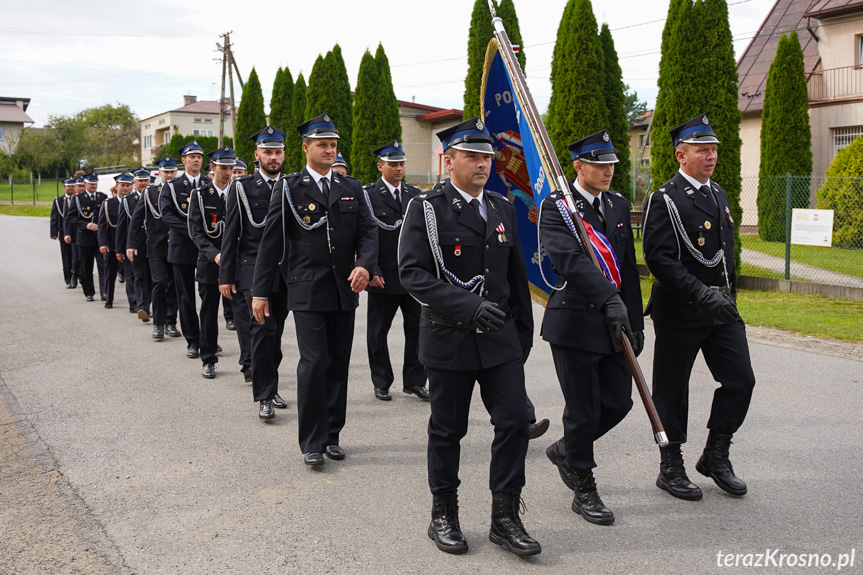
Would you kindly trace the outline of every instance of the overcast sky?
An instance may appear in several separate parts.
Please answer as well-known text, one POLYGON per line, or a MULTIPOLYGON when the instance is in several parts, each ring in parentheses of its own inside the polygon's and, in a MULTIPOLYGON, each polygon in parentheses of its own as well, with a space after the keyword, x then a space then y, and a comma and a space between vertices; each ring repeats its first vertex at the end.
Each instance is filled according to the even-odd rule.
MULTIPOLYGON (((183 2, 158 0, 136 3, 113 0, 40 1, 36 3, 3 1, 3 18, 0 24, 0 95, 32 98, 28 113, 40 126, 52 115, 69 115, 85 108, 118 102, 129 105, 141 119, 181 106, 183 94, 196 95, 200 101, 219 98, 221 71, 216 46, 220 35, 230 30, 236 59, 245 80, 254 65, 261 80, 267 107, 277 67, 288 66, 295 78, 301 71, 307 78, 316 57, 340 43, 353 88, 361 57, 382 42, 390 61, 397 98, 445 108, 462 108, 468 31, 473 0, 404 1, 393 3, 364 0, 253 2, 183 2)), ((655 99, 661 37, 669 0, 593 0, 597 21, 609 23, 626 81, 651 107, 655 99)), ((526 74, 539 109, 545 111, 550 97, 549 77, 554 38, 566 0, 515 0, 527 59, 526 74)), ((736 54, 738 58, 776 0, 728 0, 736 54)))

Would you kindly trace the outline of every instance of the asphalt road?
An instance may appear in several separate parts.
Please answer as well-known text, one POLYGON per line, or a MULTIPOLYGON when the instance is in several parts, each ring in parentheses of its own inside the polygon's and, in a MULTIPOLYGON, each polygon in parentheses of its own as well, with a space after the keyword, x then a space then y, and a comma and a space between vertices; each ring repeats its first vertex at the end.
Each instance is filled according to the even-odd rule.
MULTIPOLYGON (((49 240, 47 219, 0 216, 0 386, 18 429, 36 436, 13 456, 56 470, 66 519, 79 534, 67 544, 84 546, 120 573, 162 574, 239 573, 674 573, 788 573, 789 567, 719 567, 717 553, 833 554, 855 552, 855 565, 842 573, 863 573, 863 489, 860 482, 863 454, 863 362, 756 343, 750 344, 758 383, 749 415, 731 450, 735 471, 749 483, 748 496, 730 497, 693 469, 707 433, 704 425, 715 385, 699 358, 691 383, 690 442, 684 450, 691 478, 705 490, 702 502, 678 501, 655 487, 659 456, 638 398, 631 414, 597 444, 597 480, 602 497, 618 518, 610 528, 590 525, 569 509, 572 497, 545 456, 545 447, 560 436, 563 405, 548 346, 537 336, 529 363, 528 390, 540 416, 553 420, 550 432, 529 445, 524 524, 544 548, 540 556, 522 561, 487 541, 490 507, 487 478, 492 429, 477 392, 462 450, 461 522, 471 549, 466 556, 450 556, 438 551, 426 535, 431 499, 426 481, 425 454, 428 405, 401 393, 397 380, 392 403, 374 400, 366 361, 364 304, 357 314, 346 425, 341 442, 348 456, 317 471, 303 466, 297 440, 295 398, 296 346, 291 318, 284 338, 281 394, 290 404, 270 423, 260 422, 250 389, 237 371, 238 346, 233 332, 220 332, 223 351, 215 381, 200 378, 200 360, 187 360, 182 339, 151 340, 151 328, 126 311, 121 288, 113 311, 85 301, 80 290, 64 290, 57 244, 49 240)), ((0 527, 0 573, 78 573, 44 549, 44 570, 9 551, 12 540, 28 537, 29 522, 9 522, 0 527)), ((0 491, 14 488, 22 472, 0 460, 0 491)), ((642 365, 649 382, 653 333, 649 327, 642 365)), ((22 500, 23 516, 44 513, 46 504, 22 500)), ((400 357, 401 338, 393 331, 391 355, 400 357)), ((837 568, 796 568, 794 572, 832 572, 837 568)), ((543 309, 534 307, 538 327, 543 309)))

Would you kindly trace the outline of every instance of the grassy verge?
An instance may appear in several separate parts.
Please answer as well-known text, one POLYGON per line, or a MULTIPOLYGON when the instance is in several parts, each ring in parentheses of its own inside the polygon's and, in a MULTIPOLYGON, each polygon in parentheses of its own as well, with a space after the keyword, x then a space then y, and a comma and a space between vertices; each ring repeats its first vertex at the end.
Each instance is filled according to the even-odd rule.
MULTIPOLYGON (((858 277, 863 277, 863 249, 852 249, 828 247, 791 245, 791 259, 794 261, 858 277)), ((743 247, 778 257, 785 258, 785 244, 781 242, 765 242, 755 235, 743 235, 741 238, 743 247)))
MULTIPOLYGON (((820 338, 829 338, 856 343, 863 342, 863 302, 803 294, 741 290, 738 295, 738 308, 747 325, 774 328, 820 338)), ((646 306, 652 284, 650 278, 642 278, 641 282, 643 301, 646 306)))
POLYGON ((51 205, 0 205, 0 214, 19 216, 27 216, 50 217, 51 205))
MULTIPOLYGON (((33 202, 33 184, 15 184, 11 190, 8 181, 0 183, 0 201, 12 201, 14 191, 14 201, 17 203, 33 202)), ((58 192, 57 183, 52 181, 46 181, 36 186, 36 201, 51 201, 58 195, 63 193, 63 186, 61 181, 58 192)))

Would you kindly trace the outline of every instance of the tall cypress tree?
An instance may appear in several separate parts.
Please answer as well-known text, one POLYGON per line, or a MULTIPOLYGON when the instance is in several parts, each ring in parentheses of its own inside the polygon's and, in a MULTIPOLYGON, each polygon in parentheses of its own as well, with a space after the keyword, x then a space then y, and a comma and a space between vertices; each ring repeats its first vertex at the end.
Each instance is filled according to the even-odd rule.
POLYGON ((619 161, 616 165, 611 189, 620 192, 631 204, 632 200, 632 182, 629 128, 625 107, 625 88, 614 42, 607 23, 601 26, 600 39, 604 60, 604 88, 603 92, 607 111, 606 128, 618 152, 619 161))
POLYGON ((365 183, 376 181, 378 174, 376 159, 372 151, 383 143, 384 137, 381 133, 384 127, 381 118, 382 111, 379 104, 380 86, 381 81, 376 61, 369 51, 366 51, 361 61, 358 74, 353 113, 353 132, 355 136, 352 143, 351 158, 351 174, 365 183))
POLYGON ((522 36, 520 31, 520 27, 513 0, 501 0, 497 9, 497 14, 502 20, 511 43, 519 46, 519 51, 516 55, 523 72, 526 73, 526 55, 524 49, 522 36))
POLYGON ((316 116, 329 111, 324 108, 326 104, 325 100, 327 89, 330 88, 326 75, 324 56, 319 54, 313 65, 312 70, 308 77, 306 95, 306 106, 301 123, 316 116))
POLYGON ((305 80, 302 73, 300 73, 294 86, 292 95, 291 112, 288 129, 286 129, 285 168, 284 166, 284 173, 300 171, 305 164, 305 158, 302 149, 302 142, 296 127, 307 120, 305 113, 306 107, 306 94, 307 92, 305 80))
MULTIPOLYGON (((392 80, 388 59, 382 45, 380 42, 374 57, 380 81, 378 97, 380 130, 379 135, 381 139, 379 146, 389 140, 401 140, 402 134, 398 101, 395 95, 392 80)), ((358 137, 357 129, 353 128, 353 134, 358 137)), ((357 89, 359 91, 359 79, 357 89)), ((353 161, 357 163, 357 157, 353 161)))
POLYGON ((559 27, 553 58, 551 75, 552 91, 548 113, 548 132, 565 174, 569 179, 575 175, 567 145, 575 140, 589 135, 605 127, 605 98, 603 92, 603 61, 597 25, 590 0, 569 0, 559 27))
MULTIPOLYGON (((759 174, 759 191, 757 200, 759 237, 769 241, 782 241, 785 237, 785 182, 780 178, 786 174, 809 177, 812 169, 811 134, 808 111, 808 94, 803 55, 796 30, 787 38, 784 33, 780 38, 776 54, 770 68, 766 85, 761 130, 761 154, 759 174)), ((808 207, 809 197, 808 182, 794 181, 795 188, 805 189, 805 193, 792 194, 792 207, 808 207)))
POLYGON ((330 113, 340 135, 338 148, 348 165, 352 166, 350 154, 352 147, 353 100, 349 78, 340 46, 336 44, 327 58, 332 58, 330 65, 332 70, 334 90, 333 99, 334 103, 330 113))
POLYGON ((255 144, 250 138, 255 134, 266 127, 266 117, 264 107, 264 102, 261 85, 254 66, 243 89, 237 116, 234 141, 237 155, 250 162, 254 157, 255 144))
POLYGON ((481 110, 480 97, 485 56, 488 44, 493 36, 494 32, 487 0, 475 0, 470 23, 468 45, 468 71, 465 82, 463 117, 467 119, 480 115, 481 110))
POLYGON ((277 72, 274 80, 270 106, 269 124, 277 128, 285 130, 284 125, 287 120, 290 113, 290 100, 285 101, 282 93, 285 80, 285 71, 280 67, 277 72))

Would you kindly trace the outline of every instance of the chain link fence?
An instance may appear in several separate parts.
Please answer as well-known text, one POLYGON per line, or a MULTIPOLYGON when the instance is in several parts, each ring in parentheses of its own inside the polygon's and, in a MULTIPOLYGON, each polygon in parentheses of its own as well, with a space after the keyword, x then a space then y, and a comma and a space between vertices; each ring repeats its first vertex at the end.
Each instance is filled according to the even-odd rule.
POLYGON ((51 202, 55 197, 63 193, 62 179, 48 178, 34 179, 26 178, 5 178, 0 180, 0 204, 20 205, 25 204, 34 205, 51 202))
POLYGON ((794 280, 832 285, 863 288, 863 178, 788 176, 743 178, 741 197, 743 216, 740 228, 742 249, 740 275, 794 280))

